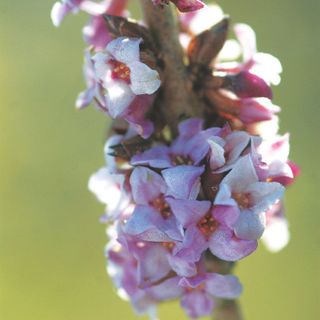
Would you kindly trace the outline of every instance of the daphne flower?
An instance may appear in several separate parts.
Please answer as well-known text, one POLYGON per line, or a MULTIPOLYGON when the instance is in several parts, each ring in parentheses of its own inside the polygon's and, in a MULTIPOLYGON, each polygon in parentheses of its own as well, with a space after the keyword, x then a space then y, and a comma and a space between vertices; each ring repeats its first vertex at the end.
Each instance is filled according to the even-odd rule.
POLYGON ((106 248, 106 255, 108 258, 108 265, 107 269, 108 273, 112 279, 117 290, 118 295, 125 300, 129 300, 137 314, 142 315, 148 315, 152 320, 156 320, 156 307, 157 301, 151 297, 147 292, 139 287, 137 273, 137 261, 127 248, 119 244, 115 239, 111 239, 106 248))
POLYGON ((159 145, 150 149, 140 154, 135 155, 131 160, 131 165, 148 165, 154 168, 169 168, 181 165, 191 165, 198 166, 204 158, 209 153, 209 146, 206 140, 207 137, 215 133, 220 131, 220 128, 211 129, 206 132, 202 130, 203 121, 200 119, 192 119, 182 122, 179 126, 179 137, 168 147, 163 145, 159 145))
POLYGON ((183 226, 185 230, 185 234, 183 242, 175 247, 173 252, 176 256, 189 262, 198 262, 203 252, 209 248, 212 253, 221 259, 228 261, 235 261, 243 258, 251 253, 256 249, 257 245, 256 241, 250 241, 239 239, 235 235, 232 227, 238 217, 237 213, 227 208, 219 208, 213 207, 211 201, 198 201, 196 200, 190 201, 170 199, 168 201, 174 213, 178 220, 183 226))
POLYGON ((233 62, 235 63, 221 63, 216 66, 217 70, 234 73, 237 73, 243 71, 248 71, 252 74, 257 76, 265 81, 269 84, 278 85, 281 80, 280 75, 282 71, 282 67, 280 61, 275 57, 271 55, 266 53, 262 53, 257 51, 256 42, 256 38, 255 33, 251 27, 245 24, 236 24, 234 28, 235 33, 240 44, 242 52, 243 62, 241 63, 233 62))
POLYGON ((137 261, 137 280, 140 288, 146 288, 151 286, 166 278, 172 271, 176 272, 179 276, 194 276, 198 273, 194 263, 190 263, 173 255, 172 252, 176 242, 149 242, 140 240, 124 233, 119 236, 118 241, 127 248, 137 261))
POLYGON ((262 238, 263 243, 269 251, 273 252, 277 252, 283 249, 288 243, 290 239, 290 234, 289 229, 288 222, 285 216, 284 209, 283 201, 279 201, 272 206, 266 213, 267 222, 265 231, 262 238))
POLYGON ((103 221, 109 221, 118 218, 121 213, 129 206, 130 199, 124 188, 125 176, 121 174, 110 174, 108 168, 103 167, 90 177, 88 185, 89 190, 94 193, 99 201, 103 203, 107 206, 106 210, 107 214, 103 221))
POLYGON ((181 241, 183 238, 183 230, 172 213, 167 201, 166 193, 168 188, 164 180, 160 175, 149 169, 140 167, 137 167, 131 175, 130 180, 132 191, 132 195, 135 202, 137 204, 132 216, 126 224, 124 230, 128 234, 135 236, 142 240, 157 242, 162 242, 181 241))
POLYGON ((106 91, 105 96, 107 108, 110 115, 114 118, 122 114, 129 106, 133 101, 136 95, 141 95, 146 94, 150 95, 157 91, 161 84, 158 72, 150 68, 145 64, 140 61, 140 53, 139 46, 143 39, 120 37, 110 42, 106 47, 105 51, 99 52, 93 57, 96 75, 99 80, 106 91))
POLYGON ((299 174, 299 170, 297 166, 288 160, 290 146, 289 143, 289 134, 286 134, 282 136, 276 135, 271 138, 263 140, 261 144, 257 148, 256 153, 260 156, 260 160, 262 163, 267 165, 267 169, 263 177, 269 181, 275 181, 280 183, 286 186, 293 182, 295 177, 299 174))
POLYGON ((250 155, 247 155, 240 159, 227 176, 222 180, 219 191, 214 202, 216 206, 225 206, 230 207, 238 212, 238 218, 234 226, 234 231, 238 238, 248 240, 255 240, 261 237, 265 228, 265 213, 268 208, 281 198, 284 192, 284 188, 281 184, 274 182, 260 182, 253 165, 250 155))
MULTIPOLYGON (((93 1, 87 0, 61 0, 60 2, 56 2, 53 7, 51 13, 51 18, 53 23, 56 27, 60 26, 62 22, 67 15, 71 13, 76 14, 80 9, 92 15, 101 15, 105 13, 110 5, 110 1, 102 1, 98 3, 93 1)), ((118 0, 112 0, 115 1, 120 1, 118 0)))
POLYGON ((84 71, 87 84, 87 89, 79 94, 76 104, 77 108, 82 108, 93 102, 101 110, 107 113, 114 118, 118 117, 123 118, 131 124, 139 134, 146 138, 149 137, 153 130, 153 125, 150 120, 145 119, 145 115, 153 102, 154 96, 152 95, 160 86, 160 82, 158 72, 150 68, 139 60, 140 52, 139 47, 142 39, 121 37, 114 40, 109 43, 104 51, 98 52, 93 58, 86 50, 84 71))
POLYGON ((241 293, 242 287, 237 278, 232 275, 222 275, 215 273, 205 273, 191 278, 181 277, 174 277, 167 280, 158 285, 151 288, 146 291, 155 299, 161 301, 181 297, 181 305, 182 307, 190 318, 195 318, 211 315, 215 305, 215 298, 230 299, 236 299, 241 293))

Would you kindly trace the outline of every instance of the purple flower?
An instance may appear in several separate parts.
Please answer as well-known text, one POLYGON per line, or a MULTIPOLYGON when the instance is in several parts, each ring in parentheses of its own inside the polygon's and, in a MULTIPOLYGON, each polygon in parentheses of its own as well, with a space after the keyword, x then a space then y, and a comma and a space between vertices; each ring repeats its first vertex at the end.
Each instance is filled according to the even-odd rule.
POLYGON ((132 190, 132 196, 136 204, 136 206, 132 216, 126 224, 124 231, 129 234, 137 237, 142 240, 156 242, 162 242, 181 241, 183 238, 183 230, 172 213, 167 201, 168 200, 167 193, 168 188, 164 180, 160 175, 149 169, 141 167, 137 167, 132 173, 130 178, 130 182, 132 190))
POLYGON ((281 80, 280 75, 282 71, 282 67, 280 61, 272 55, 265 53, 257 52, 256 42, 256 38, 254 30, 249 26, 245 24, 236 24, 234 28, 235 33, 240 44, 243 59, 243 63, 233 62, 231 63, 227 62, 216 65, 217 70, 226 72, 231 73, 237 73, 247 71, 252 74, 257 76, 262 79, 268 84, 278 85, 281 80))
POLYGON ((205 131, 202 130, 203 120, 195 118, 194 119, 190 119, 183 122, 179 125, 179 137, 172 143, 170 147, 163 145, 156 146, 145 152, 132 157, 131 162, 132 165, 147 165, 151 167, 161 169, 166 168, 170 168, 183 165, 188 166, 198 166, 208 153, 210 149, 209 145, 206 140, 210 136, 216 133, 220 132, 221 128, 215 128, 205 131))
POLYGON ((124 189, 125 175, 122 174, 110 173, 107 167, 103 167, 90 177, 88 185, 89 190, 96 195, 97 199, 108 207, 106 209, 107 213, 103 220, 105 222, 114 220, 119 217, 122 212, 129 206, 130 202, 130 198, 128 194, 124 189))
POLYGON ((175 242, 150 242, 142 241, 124 233, 119 236, 119 242, 128 249, 130 253, 134 256, 137 261, 137 270, 138 284, 140 288, 146 288, 165 280, 174 271, 180 276, 185 276, 189 277, 197 275, 197 270, 196 265, 174 256, 171 254, 175 245, 175 242))
POLYGON ((238 217, 234 225, 234 231, 238 238, 246 240, 256 240, 262 236, 265 226, 265 213, 268 208, 281 198, 284 192, 284 188, 281 184, 274 182, 260 182, 257 175, 250 155, 247 155, 239 160, 228 175, 223 179, 220 185, 220 189, 214 201, 214 205, 226 207, 233 211, 237 211, 238 217))
POLYGON ((241 295, 242 287, 237 278, 232 275, 222 275, 215 273, 203 273, 191 278, 181 277, 177 276, 169 279, 156 286, 153 287, 147 290, 151 297, 157 300, 162 301, 173 299, 177 297, 181 297, 181 305, 189 317, 194 318, 211 315, 215 304, 215 298, 234 299, 241 295))
POLYGON ((218 136, 212 136, 207 140, 210 146, 211 151, 209 161, 210 169, 217 173, 225 172, 231 169, 244 151, 248 147, 250 140, 249 134, 244 131, 232 131, 229 126, 225 126, 224 128, 218 136))
POLYGON ((255 165, 256 169, 259 175, 260 180, 265 179, 263 180, 278 182, 285 186, 291 184, 299 173, 299 169, 288 159, 290 147, 289 142, 289 134, 285 134, 284 136, 277 135, 269 139, 265 139, 254 149, 252 151, 253 158, 256 158, 255 165))
POLYGON ((93 58, 96 76, 102 84, 103 88, 106 90, 105 94, 106 104, 110 115, 114 118, 122 114, 129 106, 134 99, 136 95, 141 95, 146 94, 150 95, 157 91, 161 84, 158 72, 150 68, 145 64, 140 61, 140 45, 142 39, 134 38, 120 37, 110 42, 104 51, 97 53, 93 58))
POLYGON ((98 2, 93 1, 89 0, 62 0, 55 3, 52 8, 51 13, 51 19, 55 27, 59 27, 66 16, 71 13, 75 14, 80 10, 81 10, 93 16, 100 16, 107 13, 111 15, 122 15, 125 8, 128 0, 105 0, 98 2))
POLYGON ((93 1, 87 0, 63 0, 60 2, 56 2, 53 7, 51 13, 51 19, 53 23, 56 27, 60 26, 62 22, 67 15, 71 13, 76 14, 80 9, 92 15, 100 15, 106 13, 107 9, 109 6, 109 1, 102 1, 99 3, 93 1))
POLYGON ((238 218, 237 211, 230 208, 220 208, 214 207, 210 201, 198 201, 196 200, 190 201, 170 199, 168 201, 177 219, 183 226, 185 230, 185 235, 182 243, 177 244, 173 252, 174 255, 189 262, 195 262, 199 261, 203 252, 209 248, 212 253, 221 259, 228 261, 236 261, 246 256, 251 253, 256 249, 257 245, 256 241, 251 241, 239 239, 234 233, 233 229, 233 225, 238 218))
POLYGON ((140 52, 139 47, 142 39, 121 37, 114 40, 109 43, 104 51, 98 52, 95 56, 91 58, 90 53, 86 50, 85 61, 85 67, 84 71, 87 84, 87 89, 79 95, 76 104, 77 108, 82 108, 94 101, 96 106, 103 111, 107 113, 113 118, 123 118, 131 124, 139 134, 146 138, 150 136, 153 131, 153 125, 150 120, 145 119, 145 114, 148 110, 153 102, 154 97, 152 94, 159 89, 160 83, 158 72, 150 68, 139 60, 140 52))
POLYGON ((117 292, 119 296, 125 300, 129 300, 137 314, 142 315, 147 314, 153 320, 157 319, 156 314, 156 307, 157 301, 151 297, 147 292, 139 287, 138 283, 137 270, 138 266, 137 261, 127 248, 123 246, 114 239, 112 239, 108 244, 106 248, 106 255, 108 258, 108 265, 107 270, 115 285, 118 290, 117 292))

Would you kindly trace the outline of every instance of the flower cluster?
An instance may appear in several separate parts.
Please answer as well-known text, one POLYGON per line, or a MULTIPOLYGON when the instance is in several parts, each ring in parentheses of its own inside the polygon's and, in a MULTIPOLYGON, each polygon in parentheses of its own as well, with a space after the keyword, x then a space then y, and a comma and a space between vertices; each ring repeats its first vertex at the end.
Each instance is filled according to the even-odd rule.
MULTIPOLYGON (((154 319, 156 306, 161 302, 178 298, 187 315, 191 318, 211 315, 217 299, 234 300, 241 294, 242 287, 237 278, 229 273, 233 263, 255 252, 260 238, 271 251, 278 251, 286 245, 289 239, 288 224, 284 214, 283 195, 286 187, 291 184, 299 170, 289 159, 289 135, 278 134, 278 113, 281 109, 272 103, 271 85, 279 85, 282 69, 279 60, 269 54, 257 52, 255 32, 246 24, 237 24, 233 27, 236 39, 228 39, 229 21, 218 6, 206 6, 200 0, 171 0, 178 7, 179 37, 184 59, 181 81, 186 81, 186 91, 174 94, 190 96, 197 104, 193 115, 187 112, 175 113, 179 100, 168 113, 166 109, 175 97, 166 94, 173 69, 158 39, 143 25, 128 19, 127 0, 109 0, 98 2, 86 0, 64 0, 55 4, 52 10, 53 25, 59 26, 66 15, 81 10, 90 15, 90 20, 83 30, 84 38, 89 47, 85 51, 84 71, 87 87, 78 97, 76 106, 81 109, 91 104, 115 120, 105 147, 106 164, 89 179, 89 188, 106 207, 106 212, 100 220, 108 225, 109 242, 106 248, 108 271, 118 289, 119 295, 130 300, 137 313, 150 315, 154 319), (219 269, 220 264, 228 265, 228 269, 219 269)), ((169 4, 168 0, 151 0, 145 4, 159 14, 169 4)))
POLYGON ((109 158, 112 153, 120 154, 121 142, 126 138, 120 135, 111 137, 105 148, 108 164, 91 177, 88 188, 107 206, 103 221, 111 224, 111 240, 106 251, 111 269, 110 274, 114 280, 129 295, 134 308, 140 313, 151 311, 157 302, 180 297, 181 305, 189 316, 193 318, 211 314, 214 301, 211 296, 232 300, 240 294, 242 288, 234 276, 226 276, 206 272, 205 263, 208 253, 224 261, 233 262, 242 259, 256 250, 258 240, 266 232, 264 240, 271 249, 277 250, 286 244, 287 239, 283 229, 275 227, 276 222, 286 223, 280 203, 285 188, 292 180, 296 171, 287 158, 288 148, 288 136, 280 137, 273 141, 265 141, 244 131, 234 131, 228 126, 203 129, 203 120, 196 118, 183 121, 179 126, 179 136, 170 143, 158 141, 144 151, 133 154, 127 162, 121 157, 109 158), (131 270, 130 283, 124 284, 128 276, 126 271, 116 272, 127 268, 131 270), (134 276, 131 275, 134 264, 134 276), (135 293, 130 292, 135 287, 135 293))

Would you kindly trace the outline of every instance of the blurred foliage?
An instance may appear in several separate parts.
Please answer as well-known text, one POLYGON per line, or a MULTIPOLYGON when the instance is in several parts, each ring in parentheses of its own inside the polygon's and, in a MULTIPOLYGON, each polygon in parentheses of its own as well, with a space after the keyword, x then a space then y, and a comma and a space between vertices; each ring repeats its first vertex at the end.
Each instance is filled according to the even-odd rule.
MULTIPOLYGON (((103 165, 102 147, 108 120, 104 115, 92 109, 76 112, 73 106, 76 95, 84 86, 81 70, 83 43, 79 32, 87 17, 69 17, 58 31, 50 24, 49 13, 54 0, 1 1, 0 6, 0 77, 1 124, 0 145, 1 149, 0 170, 0 318, 6 320, 94 320, 136 319, 129 305, 118 298, 106 274, 103 247, 106 240, 103 226, 97 222, 104 209, 86 189, 88 177, 96 169, 103 165)), ((257 32, 259 49, 280 57, 285 70, 282 83, 275 91, 275 102, 282 106, 282 132, 290 131, 292 140, 292 158, 304 169, 296 184, 287 193, 286 200, 292 235, 290 245, 281 253, 272 256, 262 246, 256 253, 239 264, 236 271, 244 284, 245 290, 241 301, 247 320, 288 319, 292 320, 319 319, 318 309, 320 284, 319 234, 320 212, 318 189, 319 185, 319 127, 320 111, 318 74, 319 70, 318 54, 320 50, 319 29, 320 2, 316 0, 249 1, 221 0, 220 4, 234 21, 250 23, 257 32)), ((161 319, 172 320, 185 318, 177 303, 170 303, 160 308, 161 319)), ((137 6, 138 0, 132 0, 132 7, 137 6)))

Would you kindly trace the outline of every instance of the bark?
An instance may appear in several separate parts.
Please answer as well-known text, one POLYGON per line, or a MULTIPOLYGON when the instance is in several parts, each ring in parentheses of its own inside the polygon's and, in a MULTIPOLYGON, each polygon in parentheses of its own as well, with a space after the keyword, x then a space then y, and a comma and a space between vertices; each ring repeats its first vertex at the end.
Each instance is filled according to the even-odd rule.
POLYGON ((177 136, 177 126, 180 121, 185 118, 197 116, 201 116, 202 112, 202 104, 196 96, 192 89, 192 83, 188 76, 187 68, 184 62, 185 58, 179 40, 179 32, 177 24, 176 13, 171 6, 167 6, 161 7, 153 5, 152 1, 148 0, 141 0, 142 7, 145 20, 148 26, 164 64, 163 79, 163 88, 162 86, 163 95, 162 108, 166 122, 169 126, 173 134, 177 136))

